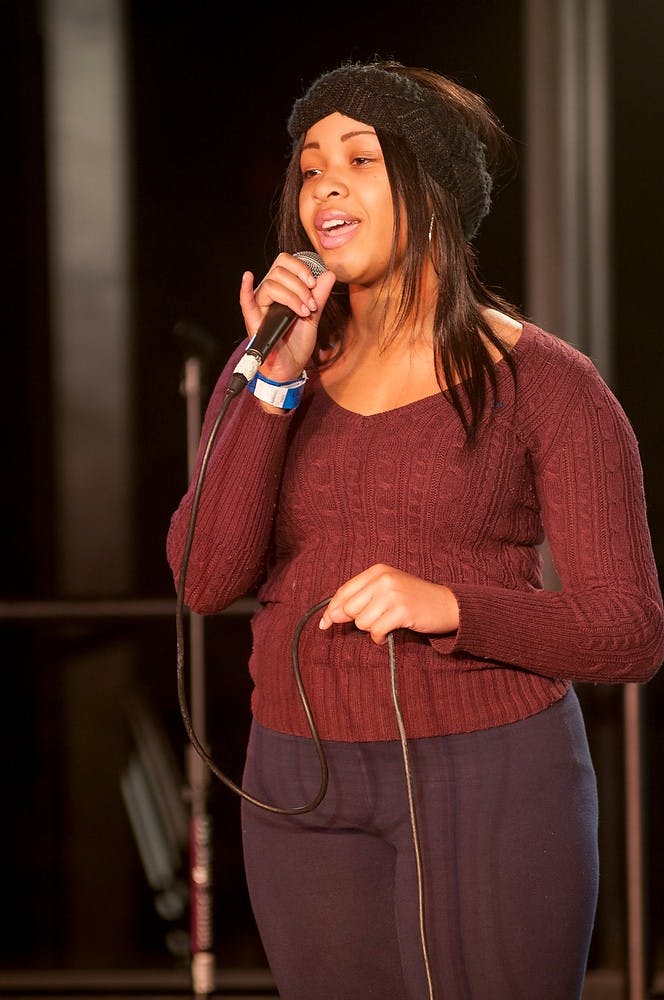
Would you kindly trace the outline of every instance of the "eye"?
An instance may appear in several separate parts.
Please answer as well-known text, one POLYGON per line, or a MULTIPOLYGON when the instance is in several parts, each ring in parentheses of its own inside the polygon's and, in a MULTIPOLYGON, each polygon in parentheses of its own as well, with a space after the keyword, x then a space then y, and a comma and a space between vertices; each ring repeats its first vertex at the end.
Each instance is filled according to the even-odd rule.
POLYGON ((301 171, 301 177, 302 181, 309 179, 321 173, 320 169, 314 168, 309 168, 301 171))
POLYGON ((367 156, 359 155, 355 157, 354 156, 351 162, 354 164, 361 165, 370 164, 375 162, 374 158, 367 156))

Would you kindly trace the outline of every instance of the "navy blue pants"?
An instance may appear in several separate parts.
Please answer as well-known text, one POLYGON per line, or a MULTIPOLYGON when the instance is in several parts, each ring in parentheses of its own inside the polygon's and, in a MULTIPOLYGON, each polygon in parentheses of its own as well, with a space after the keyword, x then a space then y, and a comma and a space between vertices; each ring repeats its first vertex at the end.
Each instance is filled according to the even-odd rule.
MULTIPOLYGON (((352 744, 327 740, 324 745, 330 773, 327 795, 314 811, 296 816, 276 815, 242 799, 242 832, 247 884, 259 933, 282 1000, 509 1000, 577 1000, 581 994, 596 907, 598 882, 596 781, 578 699, 573 690, 551 708, 520 722, 475 733, 408 741, 424 884, 424 947, 419 908, 418 878, 400 741, 352 744)), ((310 740, 272 732, 253 723, 242 787, 259 800, 289 808, 311 802, 321 781, 318 759, 310 740)))

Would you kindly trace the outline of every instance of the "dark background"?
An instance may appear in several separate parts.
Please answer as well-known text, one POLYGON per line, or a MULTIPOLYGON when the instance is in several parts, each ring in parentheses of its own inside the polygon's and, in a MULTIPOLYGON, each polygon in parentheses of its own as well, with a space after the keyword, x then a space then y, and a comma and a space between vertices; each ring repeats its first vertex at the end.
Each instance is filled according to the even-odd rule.
MULTIPOLYGON (((206 370, 208 391, 231 346, 244 334, 237 298, 243 269, 260 275, 273 255, 272 201, 289 153, 285 125, 292 101, 315 76, 345 59, 383 55, 442 71, 485 95, 524 152, 523 10, 521 3, 355 4, 272 6, 265 13, 243 4, 231 15, 216 4, 130 0, 125 5, 128 63, 131 218, 131 358, 127 376, 132 395, 134 461, 131 504, 136 573, 126 599, 173 598, 173 586, 163 552, 168 520, 186 485, 185 411, 181 392, 182 352, 172 333, 176 322, 188 319, 209 332, 218 351, 206 370)), ((82 699, 65 709, 62 678, 91 653, 130 649, 135 662, 130 688, 160 730, 183 781, 186 741, 176 697, 174 621, 168 615, 146 618, 4 620, 0 757, 3 798, 0 867, 0 968, 170 967, 182 963, 188 914, 167 918, 158 912, 121 799, 115 761, 131 753, 135 737, 122 720, 109 762, 95 745, 95 723, 82 699), (66 759, 73 738, 90 742, 90 800, 82 810, 66 759), (107 840, 104 815, 117 817, 107 840)), ((28 0, 0 5, 0 98, 3 114, 4 356, 2 499, 3 520, 0 598, 7 601, 58 600, 53 517, 52 370, 44 125, 44 58, 40 3, 28 0)), ((631 419, 641 446, 654 547, 660 567, 664 556, 664 485, 661 466, 661 324, 659 319, 662 142, 659 52, 664 26, 662 3, 616 0, 610 5, 615 349, 613 386, 631 419)), ((626 958, 621 688, 581 688, 602 799, 603 880, 591 966, 623 969, 626 958)), ((207 622, 208 715, 213 753, 223 769, 238 781, 248 723, 248 620, 241 614, 207 622)), ((209 796, 214 831, 215 947, 222 967, 261 965, 264 961, 246 899, 239 846, 239 800, 215 781, 209 796)), ((525 310, 523 169, 499 198, 476 240, 484 279, 525 310)), ((654 969, 663 951, 661 850, 664 819, 654 777, 662 760, 662 681, 658 675, 645 692, 648 963, 654 969)), ((186 880, 187 858, 183 848, 178 876, 186 880)))

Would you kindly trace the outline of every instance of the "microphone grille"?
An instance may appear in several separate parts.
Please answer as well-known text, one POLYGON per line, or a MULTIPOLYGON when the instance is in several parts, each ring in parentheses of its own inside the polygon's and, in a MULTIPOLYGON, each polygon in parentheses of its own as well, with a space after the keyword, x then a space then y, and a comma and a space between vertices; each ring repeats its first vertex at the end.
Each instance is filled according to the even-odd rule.
POLYGON ((315 252, 306 250, 306 251, 295 252, 293 256, 302 261, 308 266, 314 277, 317 277, 324 273, 327 269, 321 257, 317 254, 315 252))

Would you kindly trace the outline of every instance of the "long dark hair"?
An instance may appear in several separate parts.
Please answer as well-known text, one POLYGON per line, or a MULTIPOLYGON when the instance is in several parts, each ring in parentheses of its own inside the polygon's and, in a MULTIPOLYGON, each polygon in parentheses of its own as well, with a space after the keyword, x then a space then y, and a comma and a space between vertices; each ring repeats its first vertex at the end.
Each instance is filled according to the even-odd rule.
MULTIPOLYGON (((395 335, 402 324, 417 323, 423 306, 421 294, 422 260, 431 253, 439 280, 434 322, 434 360, 439 385, 446 388, 463 426, 468 444, 474 445, 488 399, 495 400, 497 385, 495 363, 485 343, 493 344, 506 361, 516 379, 516 368, 510 352, 482 315, 482 308, 493 307, 517 320, 523 319, 516 307, 485 286, 479 276, 474 248, 465 238, 456 199, 426 173, 404 140, 380 128, 376 130, 384 156, 394 204, 395 220, 391 257, 385 284, 389 287, 396 271, 398 238, 402 225, 400 205, 405 206, 408 224, 408 240, 401 266, 403 275, 403 296, 388 334, 395 335)), ((512 143, 495 115, 480 96, 431 70, 389 62, 377 62, 381 68, 405 75, 430 89, 474 131, 484 143, 489 171, 496 178, 508 162, 513 152, 512 143)), ((295 143, 279 197, 277 226, 280 249, 292 253, 312 246, 299 219, 298 201, 301 186, 300 155, 304 137, 295 143)), ((321 318, 314 361, 320 368, 343 351, 344 333, 350 310, 347 287, 341 284, 334 289, 321 318)))

